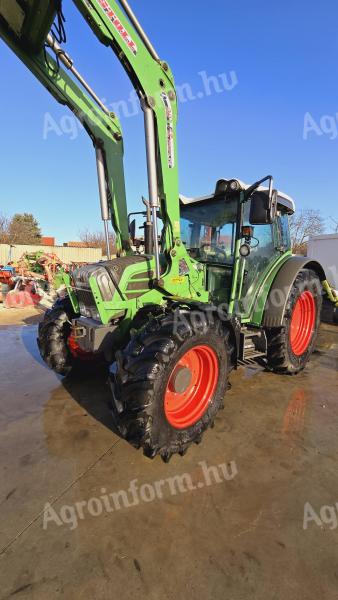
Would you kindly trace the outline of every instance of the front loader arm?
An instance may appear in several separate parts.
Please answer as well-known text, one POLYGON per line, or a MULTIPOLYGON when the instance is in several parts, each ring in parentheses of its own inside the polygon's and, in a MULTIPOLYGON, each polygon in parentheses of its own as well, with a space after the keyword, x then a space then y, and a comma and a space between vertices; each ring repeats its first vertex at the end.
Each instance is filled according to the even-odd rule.
POLYGON ((160 60, 126 1, 122 0, 118 3, 114 0, 73 0, 94 33, 103 44, 111 47, 122 64, 139 96, 145 115, 147 136, 147 119, 151 130, 151 121, 154 116, 156 155, 152 157, 148 155, 149 195, 152 206, 160 201, 160 211, 166 230, 167 249, 173 248, 174 240, 180 237, 179 193, 178 178, 177 143, 176 129, 177 125, 177 99, 173 76, 167 63, 160 60), (156 176, 151 172, 156 169, 156 176))
POLYGON ((120 124, 116 116, 112 114, 105 114, 99 106, 76 83, 61 66, 57 64, 49 53, 47 62, 43 49, 36 54, 22 46, 12 33, 0 21, 0 36, 18 57, 36 77, 48 90, 58 102, 69 107, 70 109, 83 125, 96 147, 102 148, 106 159, 106 179, 111 201, 111 213, 113 224, 117 237, 116 241, 119 250, 129 250, 129 235, 127 223, 127 209, 123 165, 123 144, 120 124))
MULTIPOLYGON (((172 74, 167 63, 161 61, 141 27, 126 0, 72 0, 101 43, 112 48, 128 75, 139 96, 145 120, 149 197, 153 218, 153 231, 156 280, 161 282, 157 222, 158 209, 164 225, 163 237, 167 256, 177 256, 176 246, 180 245, 180 219, 176 130, 177 124, 177 98, 172 74)), ((44 53, 44 42, 53 47, 53 37, 48 33, 52 16, 50 6, 54 7, 54 15, 60 16, 61 0, 27 0, 26 9, 31 25, 28 33, 23 20, 23 30, 15 36, 0 22, 0 34, 6 42, 58 101, 68 105, 81 121, 94 141, 96 149, 102 145, 106 166, 106 184, 101 180, 101 191, 107 185, 111 203, 113 224, 116 231, 118 244, 124 250, 129 250, 129 240, 122 156, 122 138, 118 120, 112 115, 99 115, 97 107, 89 99, 84 97, 75 83, 62 68, 54 73, 55 64, 50 58, 46 64, 44 53), (95 113, 94 126, 87 111, 95 113), (43 27, 41 13, 46 15, 43 27), (37 24, 36 37, 32 32, 37 24)), ((22 7, 18 0, 0 0, 0 17, 4 6, 9 13, 13 12, 13 6, 22 7)), ((57 51, 58 59, 64 64, 65 52, 59 47, 57 51)), ((16 14, 14 20, 20 20, 20 15, 16 14)), ((180 254, 186 254, 182 246, 180 254)), ((97 152, 98 164, 100 159, 97 152)))

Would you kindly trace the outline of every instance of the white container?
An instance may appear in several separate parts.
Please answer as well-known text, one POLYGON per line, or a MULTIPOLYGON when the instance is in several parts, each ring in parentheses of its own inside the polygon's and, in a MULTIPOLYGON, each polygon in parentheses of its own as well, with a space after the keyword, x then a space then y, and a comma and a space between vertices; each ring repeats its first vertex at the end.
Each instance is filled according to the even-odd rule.
POLYGON ((323 267, 325 271, 327 280, 338 291, 338 234, 327 234, 311 237, 308 243, 308 249, 307 253, 308 257, 317 260, 323 267))

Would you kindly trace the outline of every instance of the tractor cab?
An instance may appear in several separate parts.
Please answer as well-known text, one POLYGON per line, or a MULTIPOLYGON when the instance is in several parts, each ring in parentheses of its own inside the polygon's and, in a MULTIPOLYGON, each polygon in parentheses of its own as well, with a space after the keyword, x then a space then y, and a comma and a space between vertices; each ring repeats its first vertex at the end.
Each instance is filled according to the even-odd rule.
POLYGON ((262 277, 282 254, 291 249, 288 216, 295 212, 295 202, 288 196, 274 190, 257 185, 251 186, 239 180, 219 180, 213 194, 197 198, 180 197, 181 225, 181 234, 182 240, 191 258, 205 265, 206 275, 206 286, 214 303, 229 303, 233 294, 239 302, 239 311, 242 315, 248 312, 257 287, 262 277))

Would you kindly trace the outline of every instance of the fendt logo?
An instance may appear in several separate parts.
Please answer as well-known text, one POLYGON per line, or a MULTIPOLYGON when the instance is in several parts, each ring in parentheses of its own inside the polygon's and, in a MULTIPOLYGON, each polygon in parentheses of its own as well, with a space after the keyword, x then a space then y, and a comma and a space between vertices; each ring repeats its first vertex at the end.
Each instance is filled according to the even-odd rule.
POLYGON ((111 8, 107 1, 108 0, 98 0, 99 4, 105 13, 121 36, 124 41, 135 56, 137 54, 138 50, 136 43, 134 42, 129 34, 120 21, 117 16, 111 8))

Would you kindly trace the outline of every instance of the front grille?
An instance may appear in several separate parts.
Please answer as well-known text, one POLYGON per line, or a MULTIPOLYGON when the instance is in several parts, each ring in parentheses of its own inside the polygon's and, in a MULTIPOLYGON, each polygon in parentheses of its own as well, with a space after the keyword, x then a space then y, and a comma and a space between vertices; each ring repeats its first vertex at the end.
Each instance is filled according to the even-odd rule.
POLYGON ((96 307, 95 299, 91 290, 88 290, 80 288, 76 288, 76 292, 79 303, 84 305, 85 307, 89 308, 96 307))

